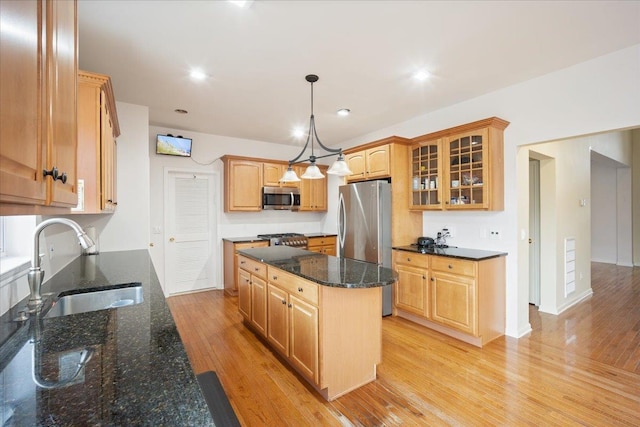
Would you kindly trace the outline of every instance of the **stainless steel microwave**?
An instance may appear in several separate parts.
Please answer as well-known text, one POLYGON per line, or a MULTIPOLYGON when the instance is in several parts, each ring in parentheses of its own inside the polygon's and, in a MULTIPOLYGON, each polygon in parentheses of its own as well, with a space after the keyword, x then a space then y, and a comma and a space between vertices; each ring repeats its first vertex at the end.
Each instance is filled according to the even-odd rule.
POLYGON ((299 188, 291 187, 273 187, 265 186, 262 191, 262 206, 263 210, 298 210, 300 206, 300 193, 299 188))

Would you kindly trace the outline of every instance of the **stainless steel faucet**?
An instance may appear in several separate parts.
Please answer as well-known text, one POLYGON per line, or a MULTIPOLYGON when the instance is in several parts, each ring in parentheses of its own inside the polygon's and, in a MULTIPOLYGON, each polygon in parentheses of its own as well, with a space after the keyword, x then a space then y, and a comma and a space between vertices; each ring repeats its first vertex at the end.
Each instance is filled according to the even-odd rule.
POLYGON ((39 240, 42 230, 52 224, 60 224, 67 225, 75 231, 78 239, 83 249, 88 249, 94 245, 92 239, 88 237, 81 227, 75 221, 64 218, 54 218, 43 221, 39 224, 34 231, 34 249, 32 261, 32 266, 29 271, 28 276, 28 280, 30 291, 30 296, 28 304, 30 308, 35 309, 42 305, 43 301, 41 295, 41 288, 44 277, 44 272, 41 268, 40 257, 40 247, 39 240))

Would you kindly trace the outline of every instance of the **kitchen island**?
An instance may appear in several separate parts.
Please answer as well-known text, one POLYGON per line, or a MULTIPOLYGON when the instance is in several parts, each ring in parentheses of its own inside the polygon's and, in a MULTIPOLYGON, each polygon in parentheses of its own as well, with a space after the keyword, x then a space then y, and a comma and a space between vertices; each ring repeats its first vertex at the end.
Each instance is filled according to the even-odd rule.
POLYGON ((125 283, 138 282, 142 286, 143 302, 122 307, 38 320, 34 316, 23 322, 13 322, 24 302, 0 318, 0 425, 147 425, 200 426, 215 425, 192 369, 147 251, 106 252, 95 256, 80 256, 44 284, 42 293, 55 293, 71 290, 95 290, 125 283), (82 356, 89 353, 90 357, 74 377, 82 356))
POLYGON ((332 400, 376 379, 376 366, 381 363, 382 287, 392 285, 398 277, 393 270, 369 263, 283 246, 239 250, 238 275, 239 279, 238 307, 246 325, 269 345, 327 400, 332 400))

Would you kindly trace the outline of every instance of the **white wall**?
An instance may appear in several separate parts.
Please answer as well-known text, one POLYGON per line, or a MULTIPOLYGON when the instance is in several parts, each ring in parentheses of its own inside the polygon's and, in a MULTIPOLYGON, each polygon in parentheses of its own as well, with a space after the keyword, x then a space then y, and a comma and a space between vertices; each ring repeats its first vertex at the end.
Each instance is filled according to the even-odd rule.
POLYGON ((430 212, 423 214, 425 235, 444 223, 456 227, 457 237, 449 242, 458 246, 503 250, 507 252, 507 335, 520 336, 530 330, 528 319, 528 268, 519 268, 518 259, 528 260, 528 199, 523 207, 521 196, 528 193, 528 179, 515 168, 526 170, 523 164, 517 162, 517 146, 640 126, 640 44, 577 65, 397 124, 349 141, 343 148, 393 135, 412 137, 496 115, 511 122, 505 133, 505 211, 492 213, 430 212), (503 229, 503 240, 493 241, 479 237, 477 231, 490 226, 503 229))
POLYGON ((592 202, 591 207, 592 216, 591 219, 591 260, 597 262, 612 263, 616 263, 617 257, 617 208, 617 175, 615 166, 607 165, 601 160, 592 160, 591 189, 592 202))

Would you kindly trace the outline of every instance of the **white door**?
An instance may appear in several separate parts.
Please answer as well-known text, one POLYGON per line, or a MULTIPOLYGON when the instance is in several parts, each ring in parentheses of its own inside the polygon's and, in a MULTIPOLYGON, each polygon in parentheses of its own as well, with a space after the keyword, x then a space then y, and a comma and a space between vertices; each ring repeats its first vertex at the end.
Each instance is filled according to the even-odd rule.
POLYGON ((540 273, 540 241, 541 237, 540 228, 540 161, 535 159, 530 159, 529 162, 529 255, 529 303, 539 307, 541 302, 540 273))
POLYGON ((214 247, 216 224, 214 197, 214 175, 197 171, 192 173, 171 171, 166 174, 165 212, 165 295, 169 295, 215 287, 214 268, 214 247))

